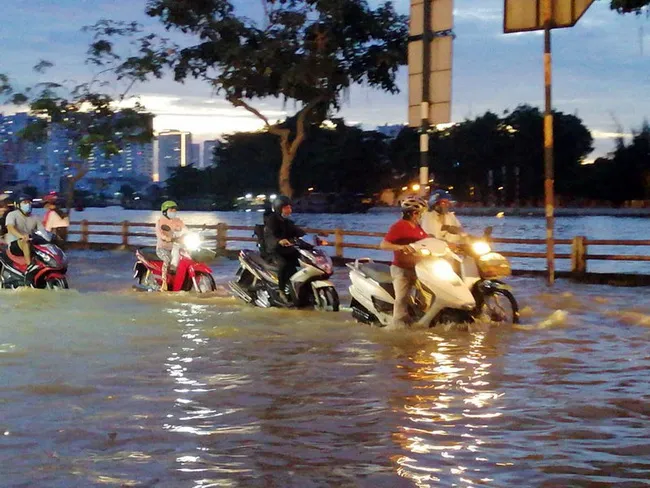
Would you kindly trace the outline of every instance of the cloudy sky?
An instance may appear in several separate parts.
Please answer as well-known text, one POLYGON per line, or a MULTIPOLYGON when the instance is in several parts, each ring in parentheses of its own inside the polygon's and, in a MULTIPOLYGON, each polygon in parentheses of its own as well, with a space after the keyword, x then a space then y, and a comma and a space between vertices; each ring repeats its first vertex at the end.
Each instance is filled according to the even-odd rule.
MULTIPOLYGON (((597 0, 575 28, 553 31, 554 107, 564 112, 578 114, 591 130, 596 142, 592 158, 610 151, 620 126, 626 134, 639 127, 650 114, 650 19, 644 16, 621 16, 609 10, 607 0, 597 0)), ((542 64, 543 36, 539 33, 503 35, 503 0, 456 0, 454 12, 455 31, 453 70, 452 119, 458 121, 476 116, 490 110, 498 113, 522 103, 543 106, 543 79, 542 64)), ((157 29, 155 24, 143 15, 145 0, 2 0, 2 17, 0 21, 0 73, 9 74, 17 85, 29 85, 44 79, 87 81, 91 75, 90 68, 83 63, 90 38, 79 29, 101 18, 120 20, 138 20, 157 29), (55 67, 43 75, 36 75, 31 69, 41 58, 55 62, 55 67)), ((145 106, 157 114, 154 128, 190 130, 199 141, 237 130, 248 130, 258 128, 260 122, 242 109, 235 109, 223 100, 212 96, 209 89, 199 83, 176 84, 171 80, 163 80, 135 87, 145 106)), ((369 128, 378 125, 404 123, 407 117, 406 68, 399 75, 402 94, 389 95, 359 87, 353 90, 341 113, 349 122, 360 123, 369 128)), ((271 118, 280 118, 295 107, 270 102, 256 104, 271 118)), ((251 12, 259 8, 259 0, 239 0, 237 5, 251 12)), ((395 0, 399 10, 408 14, 408 0, 395 0)))

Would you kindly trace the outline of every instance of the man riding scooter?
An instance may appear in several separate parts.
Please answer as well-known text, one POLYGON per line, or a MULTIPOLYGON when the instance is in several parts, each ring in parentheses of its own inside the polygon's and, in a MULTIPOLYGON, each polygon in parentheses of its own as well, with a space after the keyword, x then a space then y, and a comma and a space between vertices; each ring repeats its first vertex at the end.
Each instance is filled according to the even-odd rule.
POLYGON ((422 221, 422 227, 427 234, 437 239, 444 240, 453 247, 461 243, 464 235, 462 227, 454 212, 450 210, 454 206, 454 201, 450 193, 446 190, 438 189, 431 193, 428 203, 428 211, 423 214, 422 221))
POLYGON ((279 195, 273 202, 273 213, 268 215, 265 220, 264 233, 265 248, 271 259, 278 264, 278 285, 281 293, 288 303, 293 302, 290 294, 288 285, 290 277, 295 273, 299 265, 299 252, 292 244, 291 239, 303 237, 306 233, 290 219, 292 212, 291 200, 287 196, 279 195))
POLYGON ((31 280, 33 272, 38 268, 32 260, 32 250, 30 240, 31 234, 37 230, 45 232, 45 229, 40 220, 32 215, 32 198, 26 195, 21 195, 17 200, 17 209, 7 214, 5 223, 7 230, 7 235, 10 252, 16 256, 24 256, 27 265, 25 277, 26 282, 31 280))

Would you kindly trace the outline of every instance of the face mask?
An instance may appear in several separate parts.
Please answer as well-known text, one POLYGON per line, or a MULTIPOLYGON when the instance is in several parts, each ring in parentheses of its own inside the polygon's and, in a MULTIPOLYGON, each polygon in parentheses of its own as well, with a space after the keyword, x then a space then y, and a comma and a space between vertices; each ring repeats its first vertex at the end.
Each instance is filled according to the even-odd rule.
POLYGON ((169 211, 168 210, 167 215, 169 219, 173 219, 176 218, 177 212, 178 211, 169 211))
POLYGON ((31 213, 32 207, 32 205, 28 203, 21 203, 20 205, 20 209, 23 213, 27 214, 31 213))

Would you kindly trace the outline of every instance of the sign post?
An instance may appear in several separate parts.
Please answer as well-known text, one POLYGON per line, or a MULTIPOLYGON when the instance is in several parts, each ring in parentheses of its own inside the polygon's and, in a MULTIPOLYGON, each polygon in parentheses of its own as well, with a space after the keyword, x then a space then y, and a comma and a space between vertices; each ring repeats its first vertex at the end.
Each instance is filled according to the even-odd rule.
POLYGON ((424 192, 429 180, 428 168, 429 128, 433 125, 449 122, 451 117, 451 86, 453 7, 453 0, 411 0, 408 58, 409 74, 409 126, 420 128, 420 166, 419 179, 421 192, 424 192))
POLYGON ((544 129, 544 193, 545 197, 547 281, 550 286, 555 282, 554 250, 554 153, 552 99, 552 68, 551 45, 551 29, 570 27, 574 26, 594 0, 504 0, 504 33, 509 33, 544 30, 544 78, 545 96, 544 129))

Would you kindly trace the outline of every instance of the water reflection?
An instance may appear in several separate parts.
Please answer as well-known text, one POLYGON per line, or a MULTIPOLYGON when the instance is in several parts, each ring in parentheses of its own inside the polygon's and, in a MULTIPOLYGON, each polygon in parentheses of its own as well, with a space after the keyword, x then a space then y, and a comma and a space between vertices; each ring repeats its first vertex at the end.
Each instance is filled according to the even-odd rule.
POLYGON ((428 344, 408 356, 408 362, 401 365, 400 377, 411 384, 412 394, 404 397, 401 407, 403 414, 402 423, 392 437, 405 453, 394 458, 399 475, 410 480, 420 488, 439 486, 468 486, 492 483, 496 462, 483 451, 484 433, 490 430, 495 420, 502 416, 501 398, 505 395, 497 389, 492 378, 495 346, 493 332, 474 332, 469 334, 442 335, 430 334, 428 344))

